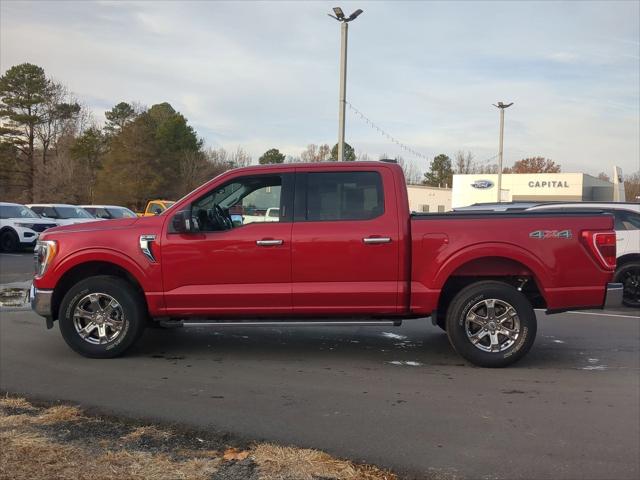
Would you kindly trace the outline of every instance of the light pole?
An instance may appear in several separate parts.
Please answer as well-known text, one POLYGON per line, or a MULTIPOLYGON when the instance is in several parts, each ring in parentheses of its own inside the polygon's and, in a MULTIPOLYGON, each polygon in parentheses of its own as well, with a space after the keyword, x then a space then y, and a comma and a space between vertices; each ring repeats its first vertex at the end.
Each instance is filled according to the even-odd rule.
POLYGON ((503 170, 503 150, 504 128, 504 110, 509 107, 513 105, 513 102, 508 104, 504 104, 503 102, 498 102, 498 104, 492 104, 500 110, 500 127, 499 150, 499 163, 498 180, 497 187, 498 191, 497 198, 497 202, 500 204, 501 200, 502 170, 503 170))
POLYGON ((346 98, 347 53, 348 23, 356 19, 359 15, 363 13, 363 10, 359 9, 353 12, 349 17, 345 17, 344 13, 340 7, 334 7, 333 11, 335 15, 327 14, 341 23, 341 40, 340 63, 340 82, 339 105, 339 121, 338 144, 338 161, 344 161, 345 133, 345 120, 346 98))

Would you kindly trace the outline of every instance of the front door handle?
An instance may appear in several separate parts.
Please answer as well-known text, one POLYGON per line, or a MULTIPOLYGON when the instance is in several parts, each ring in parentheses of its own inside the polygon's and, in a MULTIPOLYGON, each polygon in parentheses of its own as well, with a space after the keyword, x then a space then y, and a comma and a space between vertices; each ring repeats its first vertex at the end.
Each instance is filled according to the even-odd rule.
POLYGON ((283 244, 283 240, 279 239, 270 239, 268 240, 257 240, 256 243, 259 246, 270 246, 281 245, 283 244))
POLYGON ((366 237, 368 238, 363 238, 363 242, 366 244, 378 244, 389 243, 391 242, 391 238, 387 237, 366 237))

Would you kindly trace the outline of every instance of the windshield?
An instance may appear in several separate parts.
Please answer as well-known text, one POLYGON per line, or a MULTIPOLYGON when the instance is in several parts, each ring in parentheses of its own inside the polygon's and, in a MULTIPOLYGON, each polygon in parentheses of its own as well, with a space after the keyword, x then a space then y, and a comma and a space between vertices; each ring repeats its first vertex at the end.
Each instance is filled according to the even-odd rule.
POLYGON ((64 219, 79 218, 85 218, 90 219, 94 217, 85 210, 81 208, 69 206, 69 207, 56 206, 55 208, 58 214, 58 218, 64 219))
POLYGON ((37 214, 28 208, 24 206, 18 205, 0 205, 0 218, 4 219, 15 218, 40 218, 37 214))
POLYGON ((110 207, 106 209, 109 213, 112 216, 110 217, 116 219, 123 218, 136 218, 137 216, 135 213, 130 210, 126 208, 120 208, 110 207))
POLYGON ((165 201, 167 202, 162 202, 167 209, 176 203, 175 201, 165 201))

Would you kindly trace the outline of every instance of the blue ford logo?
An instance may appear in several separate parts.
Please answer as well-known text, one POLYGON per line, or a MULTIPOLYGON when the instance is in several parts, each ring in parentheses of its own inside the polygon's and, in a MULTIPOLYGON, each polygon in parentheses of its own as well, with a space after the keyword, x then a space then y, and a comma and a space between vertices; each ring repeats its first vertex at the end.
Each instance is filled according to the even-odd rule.
POLYGON ((494 183, 492 181, 488 180, 477 180, 470 185, 474 188, 481 189, 487 189, 493 187, 494 183))

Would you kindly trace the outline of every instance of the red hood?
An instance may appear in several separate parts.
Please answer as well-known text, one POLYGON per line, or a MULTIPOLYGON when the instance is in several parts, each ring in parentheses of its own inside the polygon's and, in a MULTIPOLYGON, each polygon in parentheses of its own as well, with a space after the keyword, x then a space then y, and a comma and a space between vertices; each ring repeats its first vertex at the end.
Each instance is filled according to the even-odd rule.
POLYGON ((60 226, 48 229, 41 237, 43 239, 51 234, 58 233, 87 232, 121 229, 129 227, 133 225, 141 219, 137 218, 124 218, 126 219, 102 220, 92 222, 72 224, 73 225, 60 226))

